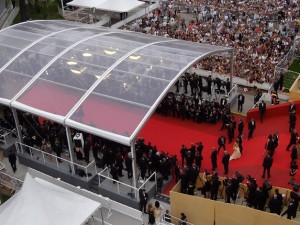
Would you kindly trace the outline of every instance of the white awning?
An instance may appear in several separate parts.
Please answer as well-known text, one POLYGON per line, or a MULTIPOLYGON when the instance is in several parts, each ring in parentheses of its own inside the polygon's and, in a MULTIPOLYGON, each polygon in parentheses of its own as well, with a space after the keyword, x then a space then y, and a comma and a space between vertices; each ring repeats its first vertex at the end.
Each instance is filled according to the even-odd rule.
POLYGON ((0 218, 1 224, 10 225, 14 225, 18 224, 27 225, 35 224, 42 225, 81 225, 99 208, 101 204, 97 202, 67 190, 44 180, 37 178, 34 179, 31 175, 27 174, 21 190, 10 199, 2 205, 0 207, 0 218))
POLYGON ((144 5, 145 3, 140 1, 134 0, 74 0, 74 1, 67 3, 67 5, 79 7, 88 8, 95 8, 101 10, 115 12, 129 12, 136 8, 144 5))

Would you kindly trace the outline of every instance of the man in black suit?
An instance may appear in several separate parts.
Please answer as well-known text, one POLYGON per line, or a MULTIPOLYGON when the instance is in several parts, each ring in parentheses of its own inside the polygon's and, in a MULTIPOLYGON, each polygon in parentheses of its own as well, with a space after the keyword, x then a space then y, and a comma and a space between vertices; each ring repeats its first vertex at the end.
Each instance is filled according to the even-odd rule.
POLYGON ((212 170, 214 171, 217 167, 217 151, 215 147, 213 147, 212 150, 211 156, 212 170))
POLYGON ((269 155, 266 155, 263 161, 263 173, 262 178, 265 178, 265 174, 267 170, 267 172, 268 178, 272 177, 270 175, 270 170, 272 166, 273 162, 273 158, 268 154, 269 155))
POLYGON ((228 173, 229 162, 230 156, 227 151, 224 151, 224 155, 222 159, 222 163, 224 167, 224 174, 227 175, 228 173))
POLYGON ((263 122, 264 117, 266 110, 266 104, 263 99, 260 104, 259 102, 259 107, 260 121, 263 122))
POLYGON ((239 132, 238 136, 241 136, 244 128, 244 123, 242 119, 240 119, 238 123, 238 132, 239 132))
POLYGON ((290 134, 295 128, 296 124, 296 114, 295 110, 293 110, 289 112, 289 121, 290 127, 289 125, 289 130, 290 134))
POLYGON ((243 106, 245 98, 243 94, 241 93, 237 96, 238 104, 238 111, 241 112, 243 111, 243 106))
POLYGON ((142 188, 139 190, 140 206, 140 210, 142 213, 143 209, 146 214, 146 207, 148 199, 148 195, 145 190, 146 189, 142 188))
POLYGON ((289 150, 292 145, 295 145, 299 137, 298 133, 297 133, 296 129, 293 129, 293 130, 290 137, 290 141, 286 148, 286 151, 290 151, 289 150))
POLYGON ((253 133, 256 127, 256 123, 254 119, 251 119, 251 121, 249 121, 248 126, 249 133, 248 134, 248 140, 251 138, 253 138, 253 133))
POLYGON ((221 108, 225 108, 227 105, 227 100, 224 95, 223 99, 222 97, 220 101, 220 106, 221 108))
POLYGON ((289 112, 296 111, 296 106, 293 101, 292 103, 291 101, 291 105, 289 107, 289 112))
POLYGON ((226 137, 222 135, 222 136, 219 137, 218 142, 219 147, 218 148, 218 154, 220 150, 223 146, 224 152, 226 149, 226 145, 225 147, 226 141, 226 137))

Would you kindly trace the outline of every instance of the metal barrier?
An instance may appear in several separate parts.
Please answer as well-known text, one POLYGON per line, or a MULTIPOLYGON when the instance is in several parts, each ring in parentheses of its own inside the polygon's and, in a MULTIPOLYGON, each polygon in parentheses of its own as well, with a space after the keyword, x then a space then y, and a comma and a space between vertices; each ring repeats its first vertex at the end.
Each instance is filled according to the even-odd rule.
POLYGON ((130 180, 131 184, 127 184, 111 178, 110 172, 108 167, 107 167, 98 173, 99 179, 99 187, 106 187, 107 185, 107 189, 111 189, 111 185, 106 181, 106 179, 116 184, 117 188, 117 194, 119 195, 128 196, 128 195, 134 198, 138 201, 139 201, 139 191, 141 188, 146 186, 146 185, 151 179, 154 176, 156 188, 157 191, 156 172, 153 173, 147 180, 143 181, 144 180, 139 180, 138 185, 140 185, 139 188, 132 186, 132 180, 130 180))
POLYGON ((18 192, 21 188, 23 184, 23 181, 8 174, 4 172, 5 170, 4 168, 3 171, 0 171, 0 185, 4 186, 12 190, 11 192, 18 192))
MULTIPOLYGON (((159 224, 162 225, 169 225, 178 224, 182 224, 179 222, 182 220, 174 216, 170 215, 168 216, 172 218, 171 219, 172 223, 166 222, 165 219, 165 213, 164 213, 162 218, 159 224)), ((187 222, 185 222, 185 224, 190 225, 194 225, 194 224, 187 222)))
POLYGON ((132 15, 129 16, 123 20, 122 20, 119 22, 111 26, 111 28, 119 28, 143 16, 147 13, 148 13, 153 10, 160 7, 159 2, 155 2, 157 3, 152 4, 146 8, 141 10, 137 12, 132 15))
POLYGON ((237 91, 238 85, 236 84, 235 83, 231 90, 227 93, 228 97, 228 105, 229 103, 232 107, 233 104, 232 104, 234 101, 237 95, 237 91))
POLYGON ((30 146, 24 144, 19 142, 16 142, 15 144, 18 154, 29 155, 32 160, 41 162, 42 163, 48 166, 58 170, 60 171, 64 171, 66 173, 72 173, 72 167, 74 167, 75 173, 81 177, 86 177, 87 182, 88 181, 94 176, 92 175, 96 175, 95 166, 95 162, 94 160, 87 165, 85 166, 79 164, 55 155, 30 146))

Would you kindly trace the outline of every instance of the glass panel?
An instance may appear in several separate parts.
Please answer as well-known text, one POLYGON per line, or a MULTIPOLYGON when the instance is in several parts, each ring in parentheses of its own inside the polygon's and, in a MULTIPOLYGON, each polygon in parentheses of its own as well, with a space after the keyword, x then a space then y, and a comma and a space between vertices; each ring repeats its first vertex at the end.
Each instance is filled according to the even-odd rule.
POLYGON ((21 25, 23 26, 30 27, 35 29, 42 30, 46 30, 50 32, 50 31, 52 32, 56 32, 60 30, 62 30, 62 28, 59 28, 50 26, 46 26, 36 22, 31 22, 29 23, 25 23, 21 25))
POLYGON ((113 70, 110 74, 105 77, 96 88, 94 91, 101 94, 111 96, 115 98, 150 106, 155 102, 158 97, 168 84, 169 82, 164 80, 156 79, 152 79, 148 77, 117 71, 113 70))
POLYGON ((28 83, 31 78, 31 77, 16 73, 10 71, 4 70, 0 75, 0 97, 3 98, 7 99, 11 99, 28 83))
POLYGON ((50 62, 53 57, 35 53, 26 51, 25 52, 21 54, 18 58, 11 63, 7 69, 13 71, 18 72, 22 74, 25 74, 33 76, 35 75, 44 67, 50 62))
MULTIPOLYGON (((144 43, 141 43, 133 41, 133 37, 131 36, 123 37, 125 36, 120 33, 117 34, 115 33, 111 34, 109 34, 93 38, 91 41, 94 40, 98 41, 103 41, 107 43, 111 43, 110 45, 114 45, 116 42, 118 46, 119 45, 130 47, 128 48, 133 49, 144 45, 144 43)), ((108 45, 110 44, 106 44, 108 45)))
MULTIPOLYGON (((133 53, 133 54, 127 58, 128 61, 140 63, 145 64, 145 66, 157 66, 162 67, 179 70, 185 67, 187 63, 184 63, 176 61, 165 59, 159 56, 161 55, 157 54, 154 53, 153 56, 149 55, 144 55, 144 51, 143 50, 133 53)), ((178 55, 178 58, 180 58, 180 55, 178 55)))
POLYGON ((43 36, 50 34, 51 32, 44 29, 44 30, 35 29, 27 26, 20 25, 17 25, 13 26, 9 29, 19 30, 27 32, 32 33, 43 36))
POLYGON ((193 49, 189 49, 188 51, 188 47, 185 47, 185 45, 178 45, 172 42, 166 42, 162 43, 159 43, 148 47, 148 48, 156 51, 167 52, 173 54, 181 55, 181 57, 189 56, 190 57, 194 58, 198 57, 207 52, 208 51, 201 52, 200 50, 202 49, 198 49, 198 51, 193 49))
POLYGON ((66 20, 43 20, 39 21, 34 21, 34 23, 37 23, 42 24, 48 27, 53 27, 61 29, 68 29, 73 27, 82 26, 82 24, 78 24, 73 22, 70 22, 66 20))
POLYGON ((81 44, 75 47, 74 49, 85 52, 86 51, 93 53, 93 54, 102 55, 109 57, 120 58, 127 54, 129 50, 121 49, 120 49, 116 46, 112 47, 108 47, 108 46, 104 41, 102 46, 98 46, 83 44, 81 44))
POLYGON ((13 58, 20 50, 21 49, 11 48, 6 46, 0 45, 0 69, 3 66, 13 58))
POLYGON ((72 42, 56 38, 50 37, 48 37, 44 39, 39 43, 42 43, 52 45, 60 46, 66 48, 67 48, 73 44, 75 43, 73 42, 72 42))
MULTIPOLYGON (((168 50, 170 52, 164 51, 166 49, 158 47, 154 45, 150 45, 138 51, 137 53, 143 55, 155 57, 159 60, 163 59, 163 61, 168 62, 173 62, 176 64, 180 63, 181 64, 186 64, 190 62, 195 59, 195 56, 193 56, 193 57, 182 54, 181 55, 181 51, 179 52, 173 53, 168 50)), ((167 63, 166 63, 167 65, 169 64, 167 63)), ((198 54, 197 57, 199 56, 198 54)))
POLYGON ((42 36, 31 33, 18 30, 10 29, 6 29, 2 31, 1 30, 1 34, 11 36, 17 38, 26 39, 24 40, 34 41, 42 37, 42 36))
POLYGON ((69 87, 59 85, 39 79, 38 79, 31 87, 27 89, 25 93, 17 99, 17 101, 24 104, 37 109, 54 114, 65 116, 70 110, 77 102, 82 96, 84 92, 76 89, 68 88, 69 87))
POLYGON ((16 48, 22 49, 31 44, 32 42, 25 40, 12 37, 3 35, 0 35, 0 42, 3 46, 4 45, 16 48))
POLYGON ((116 100, 111 99, 93 94, 91 94, 83 103, 73 114, 70 119, 92 127, 124 136, 129 137, 138 125, 145 115, 150 108, 145 107, 141 107, 136 105, 130 104, 116 100))
POLYGON ((115 63, 118 59, 119 58, 116 58, 104 56, 94 54, 88 51, 84 52, 72 50, 70 50, 61 57, 67 59, 69 59, 67 60, 82 62, 92 65, 96 65, 102 67, 108 68, 115 63))
POLYGON ((59 59, 46 70, 40 77, 40 78, 59 83, 69 86, 74 87, 85 90, 89 89, 95 81, 100 78, 100 76, 104 73, 106 69, 99 67, 89 65, 74 61, 70 61, 62 59, 59 59))
POLYGON ((52 45, 47 45, 39 43, 36 44, 27 50, 29 51, 33 51, 33 52, 47 55, 56 56, 60 53, 65 50, 65 48, 52 45))
MULTIPOLYGON (((136 62, 133 62, 133 60, 125 60, 115 67, 115 70, 126 71, 130 71, 130 73, 135 73, 133 74, 139 75, 156 78, 159 78, 165 80, 172 80, 177 74, 180 70, 180 69, 175 70, 175 69, 164 67, 154 66, 140 63, 136 62)), ((169 67, 175 67, 173 64, 175 63, 171 63, 169 67)))
POLYGON ((74 42, 78 42, 84 39, 85 38, 87 37, 83 34, 79 36, 78 36, 80 33, 72 31, 73 30, 67 30, 60 33, 57 33, 51 36, 52 37, 61 39, 74 42))
POLYGON ((132 42, 136 42, 145 44, 149 44, 150 43, 159 41, 159 39, 165 40, 164 38, 160 38, 156 36, 144 35, 146 34, 131 32, 126 32, 122 31, 125 33, 114 33, 106 35, 107 36, 111 37, 115 37, 119 39, 127 40, 131 40, 132 42))

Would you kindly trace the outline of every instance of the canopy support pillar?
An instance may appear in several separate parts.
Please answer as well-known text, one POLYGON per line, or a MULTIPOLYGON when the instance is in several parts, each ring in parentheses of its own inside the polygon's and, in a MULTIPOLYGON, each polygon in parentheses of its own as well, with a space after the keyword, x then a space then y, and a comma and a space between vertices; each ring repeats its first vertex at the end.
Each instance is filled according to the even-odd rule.
POLYGON ((231 54, 231 58, 230 71, 230 91, 233 86, 233 79, 234 65, 234 49, 232 50, 230 56, 231 54))
MULTIPOLYGON (((15 108, 11 108, 13 115, 14 119, 17 132, 18 136, 18 139, 20 143, 23 143, 23 139, 22 134, 20 127, 18 116, 17 111, 15 108)), ((22 145, 21 146, 22 148, 22 145)))
POLYGON ((68 144, 69 153, 70 157, 70 161, 72 162, 70 166, 70 170, 74 176, 75 172, 74 163, 73 157, 72 146, 73 144, 71 134, 70 128, 66 126, 65 129, 66 127, 66 132, 68 144))
POLYGON ((133 185, 136 189, 137 187, 137 170, 136 155, 135 146, 135 142, 134 140, 131 144, 131 151, 132 161, 133 181, 133 185))

